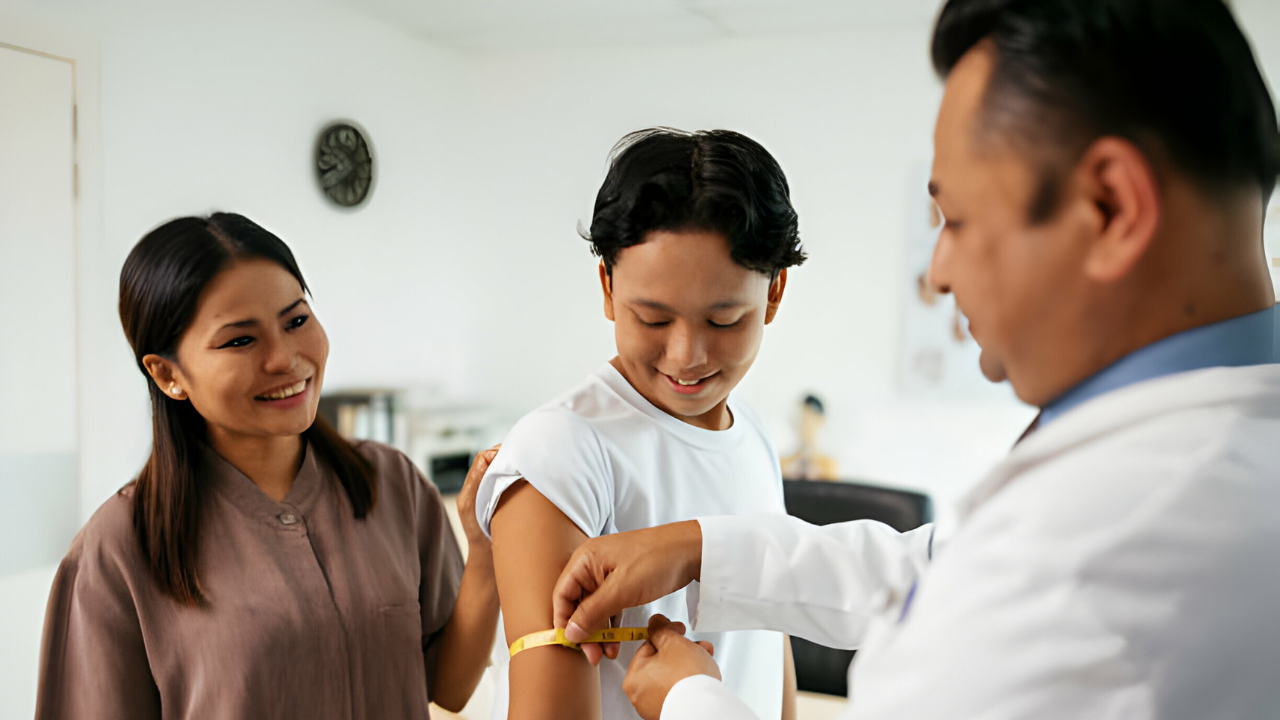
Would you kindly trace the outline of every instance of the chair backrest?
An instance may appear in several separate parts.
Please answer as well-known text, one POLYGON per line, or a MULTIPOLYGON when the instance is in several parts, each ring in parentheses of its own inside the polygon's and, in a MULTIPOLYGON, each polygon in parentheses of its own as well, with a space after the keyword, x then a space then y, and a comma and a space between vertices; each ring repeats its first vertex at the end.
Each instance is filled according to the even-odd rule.
MULTIPOLYGON (((929 496, 919 493, 854 482, 784 480, 784 498, 788 513, 812 524, 823 525, 854 520, 874 520, 887 524, 902 533, 932 520, 932 504, 929 496)), ((799 690, 846 697, 848 693, 847 676, 855 651, 831 648, 793 637, 791 641, 799 690)))
POLYGON ((932 520, 932 504, 929 496, 920 493, 855 482, 836 481, 784 480, 784 499, 789 514, 816 525, 867 519, 882 522, 901 532, 906 532, 932 520))

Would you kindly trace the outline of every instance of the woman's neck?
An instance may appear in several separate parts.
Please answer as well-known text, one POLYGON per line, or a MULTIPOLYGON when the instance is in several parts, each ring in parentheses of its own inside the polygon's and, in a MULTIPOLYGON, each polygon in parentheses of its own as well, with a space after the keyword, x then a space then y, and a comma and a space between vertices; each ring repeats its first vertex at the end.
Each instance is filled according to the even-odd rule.
POLYGON ((213 450, 254 482, 262 492, 278 502, 282 502, 287 495, 301 465, 304 447, 301 436, 263 437, 237 435, 209 426, 209 442, 213 450))

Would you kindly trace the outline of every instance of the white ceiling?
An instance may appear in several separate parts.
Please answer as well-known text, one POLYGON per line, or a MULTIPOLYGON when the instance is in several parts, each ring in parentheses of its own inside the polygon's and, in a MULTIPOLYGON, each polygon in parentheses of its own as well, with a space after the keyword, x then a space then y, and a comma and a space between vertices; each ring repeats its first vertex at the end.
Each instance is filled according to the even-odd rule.
POLYGON ((453 48, 490 50, 514 48, 625 44, 652 44, 732 37, 812 33, 895 26, 926 26, 933 21, 941 0, 339 0, 357 9, 401 25, 420 36, 453 48))

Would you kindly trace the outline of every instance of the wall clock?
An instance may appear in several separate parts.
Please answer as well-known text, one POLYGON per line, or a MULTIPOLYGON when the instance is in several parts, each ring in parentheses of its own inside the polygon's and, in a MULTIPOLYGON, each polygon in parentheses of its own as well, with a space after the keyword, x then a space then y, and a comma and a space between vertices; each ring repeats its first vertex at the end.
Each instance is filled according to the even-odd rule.
POLYGON ((373 180, 373 159, 366 140, 362 132, 352 124, 342 122, 329 125, 322 130, 317 140, 314 161, 317 176, 321 189, 332 202, 343 207, 356 207, 367 199, 373 180))

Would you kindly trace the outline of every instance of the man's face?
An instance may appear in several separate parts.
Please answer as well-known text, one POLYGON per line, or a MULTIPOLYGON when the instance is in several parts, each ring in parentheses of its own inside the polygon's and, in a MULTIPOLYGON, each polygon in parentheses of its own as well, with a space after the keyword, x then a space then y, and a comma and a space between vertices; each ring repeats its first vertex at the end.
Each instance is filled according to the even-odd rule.
POLYGON ((719 233, 703 231, 652 231, 643 243, 621 250, 609 278, 600 266, 607 318, 614 320, 619 369, 636 390, 661 410, 694 425, 721 430, 731 422, 724 409, 727 396, 747 372, 757 355, 765 324, 771 322, 785 283, 785 270, 773 287, 767 275, 741 267, 730 258, 728 239, 719 233))
POLYGON ((1029 210, 1042 179, 1022 140, 1002 138, 983 127, 983 99, 995 61, 991 51, 981 44, 959 61, 947 81, 935 131, 935 157, 930 188, 945 220, 930 266, 929 281, 941 292, 954 292, 957 304, 970 321, 970 332, 983 350, 982 370, 993 381, 1006 373, 1020 399, 1033 405, 1044 405, 1068 389, 1056 367, 1070 346, 1069 317, 1083 279, 1081 271, 1088 219, 1069 202, 1059 207, 1048 221, 1032 224, 1029 210))

